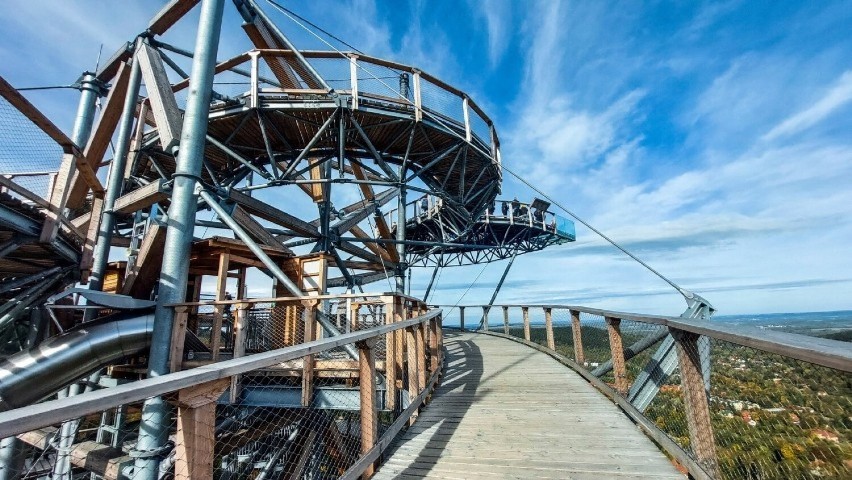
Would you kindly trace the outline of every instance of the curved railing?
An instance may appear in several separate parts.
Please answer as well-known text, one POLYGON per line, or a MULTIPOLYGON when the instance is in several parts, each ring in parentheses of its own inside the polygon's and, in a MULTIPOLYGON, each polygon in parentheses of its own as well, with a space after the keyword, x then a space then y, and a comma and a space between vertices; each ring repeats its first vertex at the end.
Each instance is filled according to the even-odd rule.
POLYGON ((441 374, 442 358, 441 309, 426 310, 424 305, 409 297, 351 295, 339 297, 309 297, 243 300, 176 305, 175 336, 185 331, 191 308, 209 304, 233 317, 237 335, 234 358, 180 371, 184 342, 173 342, 173 374, 137 381, 120 380, 138 373, 140 367, 131 363, 111 367, 108 388, 0 413, 0 437, 6 450, 1 452, 5 467, 12 468, 16 441, 28 444, 40 452, 23 467, 31 474, 56 462, 59 425, 78 419, 79 433, 66 454, 74 467, 86 469, 104 478, 130 478, 134 462, 158 458, 160 472, 154 476, 172 475, 176 478, 215 478, 223 474, 301 477, 303 472, 321 472, 350 479, 372 471, 373 465, 398 432, 415 417, 441 374), (252 354, 245 351, 245 332, 251 329, 250 313, 258 305, 286 308, 302 326, 304 343, 252 354), (159 449, 142 451, 135 446, 142 404, 165 398, 173 407, 162 426, 173 442, 164 443, 159 449), (329 302, 342 302, 348 306, 344 315, 351 324, 348 333, 328 331, 335 328, 320 321, 329 302), (369 307, 381 305, 383 311, 377 316, 369 307))
POLYGON ((733 325, 722 322, 609 311, 584 307, 557 305, 460 306, 460 328, 465 329, 465 311, 479 323, 481 332, 515 340, 547 353, 579 373, 624 410, 642 429, 695 478, 846 478, 850 472, 848 460, 852 454, 852 431, 848 416, 852 409, 852 348, 845 342, 772 330, 733 325), (502 310, 502 322, 489 322, 489 313, 502 310))

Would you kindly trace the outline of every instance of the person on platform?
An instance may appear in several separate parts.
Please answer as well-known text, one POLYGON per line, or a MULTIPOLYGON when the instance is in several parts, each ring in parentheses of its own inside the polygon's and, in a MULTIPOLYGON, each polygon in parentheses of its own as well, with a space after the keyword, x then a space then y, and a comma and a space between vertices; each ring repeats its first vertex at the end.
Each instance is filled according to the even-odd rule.
POLYGON ((421 213, 422 215, 426 215, 428 213, 429 207, 428 197, 424 195, 421 199, 420 203, 421 209, 421 213))
POLYGON ((502 201, 502 205, 501 210, 502 210, 502 214, 504 217, 508 217, 509 211, 509 202, 507 201, 502 201))
POLYGON ((514 216, 516 217, 520 215, 520 203, 516 196, 514 198, 511 203, 512 207, 512 211, 513 215, 514 216))

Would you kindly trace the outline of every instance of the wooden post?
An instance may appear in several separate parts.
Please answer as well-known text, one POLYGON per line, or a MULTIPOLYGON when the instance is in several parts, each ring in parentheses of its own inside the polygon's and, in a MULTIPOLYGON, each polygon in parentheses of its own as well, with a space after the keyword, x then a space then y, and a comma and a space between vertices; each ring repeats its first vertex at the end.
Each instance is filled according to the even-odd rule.
MULTIPOLYGON (((417 340, 417 330, 419 330, 419 326, 405 328, 406 336, 407 364, 408 364, 408 392, 409 400, 413 401, 418 394, 418 375, 417 340)), ((412 426, 419 412, 414 412, 408 424, 412 426)))
MULTIPOLYGON (((245 355, 245 340, 248 317, 248 310, 251 305, 247 303, 242 303, 237 305, 234 321, 234 337, 233 358, 238 358, 245 355)), ((241 375, 235 375, 231 378, 229 399, 232 404, 238 402, 240 391, 240 383, 241 375)))
POLYGON ((524 339, 529 342, 531 337, 530 334, 529 307, 522 307, 523 323, 524 335, 524 339))
POLYGON ((178 407, 175 464, 175 480, 188 480, 204 478, 213 478, 213 468, 215 441, 216 402, 231 381, 226 378, 187 388, 178 392, 177 402, 178 407))
POLYGON ((690 439, 690 446, 698 462, 712 478, 721 478, 715 447, 715 441, 710 416, 708 399, 700 359, 698 341, 700 336, 694 333, 670 329, 672 335, 676 342, 681 379, 681 385, 684 392, 684 400, 690 439))
MULTIPOLYGON (((223 320, 223 314, 224 308, 221 304, 214 307, 214 320, 211 332, 211 349, 213 362, 218 361, 221 344, 221 331, 223 320)), ((225 300, 229 266, 229 261, 230 255, 228 251, 220 253, 219 258, 216 297, 217 301, 225 300)))
MULTIPOLYGON (((386 335, 385 364, 386 386, 386 395, 385 404, 387 409, 393 411, 396 405, 398 371, 396 367, 395 355, 396 351, 396 337, 395 332, 391 332, 386 335)), ((384 303, 385 317, 386 324, 395 323, 395 298, 392 296, 382 296, 380 300, 384 303)))
POLYGON ((171 349, 169 360, 169 372, 175 372, 181 370, 183 361, 185 337, 187 328, 189 307, 183 306, 177 306, 175 309, 175 315, 170 343, 171 349))
MULTIPOLYGON (((350 306, 350 314, 349 312, 350 320, 350 331, 357 331, 360 327, 360 321, 359 317, 361 304, 354 302, 350 306)), ((390 321, 386 316, 386 322, 390 321)))
POLYGON ((585 361, 582 339, 582 334, 580 320, 580 312, 576 310, 570 310, 572 321, 572 331, 575 361, 580 365, 584 365, 585 361))
POLYGON ((609 338, 610 347, 612 356, 613 372, 615 380, 615 386, 617 391, 624 397, 627 393, 627 380, 624 353, 620 328, 621 319, 610 317, 605 317, 609 338))
MULTIPOLYGON (((302 387, 302 406, 307 407, 311 406, 313 395, 314 355, 308 355, 303 358, 302 387)), ((302 302, 304 306, 303 312, 304 328, 304 341, 309 342, 315 340, 315 328, 317 309, 317 301, 310 300, 302 302)))
POLYGON ((509 308, 508 306, 504 306, 502 307, 503 311, 503 322, 504 334, 508 335, 510 330, 509 329, 509 308))
POLYGON ((489 327, 488 322, 489 322, 488 315, 490 310, 490 306, 483 306, 483 317, 482 321, 483 327, 483 331, 489 331, 489 327))
POLYGON ((421 323, 416 326, 417 339, 416 337, 417 344, 416 346, 418 381, 418 389, 416 393, 418 396, 420 392, 425 389, 426 381, 426 349, 425 340, 427 327, 426 323, 421 323))
MULTIPOLYGON (((376 442, 378 435, 378 427, 376 393, 376 373, 374 348, 376 343, 376 338, 356 343, 359 353, 360 406, 361 428, 361 445, 360 452, 363 456, 372 449, 376 442)), ((364 478, 368 478, 374 474, 374 465, 370 465, 364 472, 364 478)))
POLYGON ((439 329, 439 322, 437 316, 429 321, 430 335, 430 371, 433 373, 437 371, 439 367, 440 344, 439 329))
POLYGON ((552 309, 545 307, 544 309, 545 319, 546 337, 547 347, 550 349, 555 351, 555 342, 552 321, 552 309))
MULTIPOLYGON (((403 379, 405 356, 405 330, 399 329, 394 332, 394 350, 393 361, 395 362, 396 380, 396 389, 400 391, 403 387, 403 379)), ((395 297, 394 318, 398 323, 406 319, 405 312, 403 308, 403 301, 400 297, 395 297)))
POLYGON ((461 331, 465 331, 465 326, 464 311, 465 307, 461 306, 459 307, 460 317, 460 329, 461 331))

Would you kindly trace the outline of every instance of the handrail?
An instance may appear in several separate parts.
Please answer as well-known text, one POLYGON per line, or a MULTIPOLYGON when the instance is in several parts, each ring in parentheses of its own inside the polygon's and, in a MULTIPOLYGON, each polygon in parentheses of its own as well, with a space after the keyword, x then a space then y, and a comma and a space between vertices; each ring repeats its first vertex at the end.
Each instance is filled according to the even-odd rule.
MULTIPOLYGON (((630 313, 570 305, 552 304, 494 304, 490 309, 509 308, 535 308, 572 310, 595 315, 664 326, 674 329, 701 335, 768 352, 847 372, 852 372, 852 350, 847 342, 787 332, 768 330, 745 326, 726 325, 720 322, 687 320, 678 317, 630 313)), ((489 305, 460 305, 455 308, 485 308, 489 305)), ((444 307, 449 305, 432 305, 444 307)))
POLYGON ((234 376, 299 358, 324 352, 345 345, 369 340, 391 332, 425 323, 441 315, 443 310, 437 309, 407 320, 271 351, 238 358, 135 382, 111 388, 33 405, 0 413, 0 439, 63 422, 68 419, 95 413, 124 404, 141 401, 148 398, 234 376))

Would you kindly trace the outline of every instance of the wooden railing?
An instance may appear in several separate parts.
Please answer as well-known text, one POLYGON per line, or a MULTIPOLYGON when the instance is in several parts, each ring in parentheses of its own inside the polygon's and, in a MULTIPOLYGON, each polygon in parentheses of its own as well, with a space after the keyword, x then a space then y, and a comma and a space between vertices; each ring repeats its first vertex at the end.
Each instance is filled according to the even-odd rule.
MULTIPOLYGON (((213 471, 222 442, 216 421, 218 404, 240 406, 233 400, 241 378, 254 375, 262 379, 286 366, 291 372, 296 361, 302 381, 303 410, 290 410, 288 423, 303 428, 311 422, 319 422, 310 412, 315 410, 311 399, 315 381, 313 369, 315 358, 354 347, 358 358, 343 362, 340 375, 348 375, 349 363, 355 361, 357 374, 345 382, 358 383, 358 399, 351 409, 360 413, 360 445, 357 452, 337 452, 342 459, 334 464, 345 479, 372 474, 376 460, 398 432, 413 420, 440 377, 443 363, 440 309, 427 310, 424 304, 407 296, 380 295, 371 301, 383 304, 388 321, 365 328, 352 328, 350 332, 319 339, 311 332, 320 302, 331 297, 309 297, 294 299, 303 303, 308 333, 303 343, 245 356, 240 355, 240 339, 235 343, 233 358, 181 371, 182 344, 180 333, 185 331, 189 309, 200 304, 175 305, 178 312, 173 345, 173 373, 57 400, 53 400, 0 413, 0 438, 17 437, 32 444, 40 442, 47 449, 47 438, 57 425, 72 419, 84 418, 157 397, 163 397, 176 407, 176 424, 168 426, 176 437, 174 457, 175 478, 213 478, 213 471), (378 371, 384 372, 384 409, 379 407, 378 371), (405 409, 395 403, 406 379, 407 405, 405 409), (385 345, 385 359, 381 368, 377 368, 379 345, 385 345), (379 437, 379 413, 383 410, 383 435, 379 437), (230 402, 222 393, 231 388, 230 402)), ((293 302, 293 298, 241 300, 234 301, 237 338, 252 305, 271 302, 293 302)), ((364 301, 361 294, 361 301, 351 305, 355 318, 364 301)), ((305 468, 306 455, 304 446, 299 465, 291 468, 305 468)), ((307 441, 313 441, 317 431, 326 426, 310 427, 312 433, 307 441)), ((106 478, 116 478, 117 473, 100 471, 106 478)), ((227 302, 210 302, 218 307, 227 302)), ((269 464, 274 466, 276 461, 274 455, 269 464)))
MULTIPOLYGON (((637 314, 566 305, 515 305, 458 305, 460 328, 499 336, 521 342, 548 354, 575 370, 622 408, 642 429, 696 478, 742 478, 757 471, 771 479, 779 475, 792 477, 795 460, 791 453, 808 448, 809 443, 826 441, 816 446, 848 453, 852 447, 846 431, 836 432, 823 424, 845 425, 836 406, 814 412, 813 405, 836 403, 848 413, 852 363, 852 349, 846 342, 772 330, 676 317, 637 314), (766 396, 783 396, 770 391, 773 385, 780 390, 794 378, 784 378, 783 369, 803 373, 819 369, 820 378, 834 379, 836 384, 807 386, 791 385, 789 390, 801 391, 800 404, 759 405, 745 380, 738 380, 737 374, 772 376, 763 379, 766 396), (796 428, 786 433, 785 448, 769 430, 763 432, 752 417, 751 409, 761 409, 768 425, 795 423, 796 428), (665 411, 653 400, 661 390, 666 400, 672 399, 677 411, 665 411), (765 461, 755 457, 759 448, 776 452, 779 459, 765 461), (799 426, 798 416, 819 415, 823 422, 799 426), (489 321, 489 312, 502 310, 502 323, 489 321), (476 326, 465 322, 465 310, 475 312, 476 326), (669 342, 669 371, 665 365, 665 343, 669 342), (684 416, 686 425, 674 425, 672 418, 684 416), (742 396, 752 398, 744 401, 734 391, 743 388, 742 396), (520 309, 520 323, 514 315, 520 309), (721 440, 716 430, 723 430, 721 440)), ((829 477, 848 471, 842 462, 814 458, 805 468, 829 477)))

